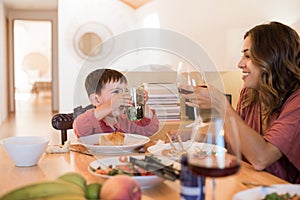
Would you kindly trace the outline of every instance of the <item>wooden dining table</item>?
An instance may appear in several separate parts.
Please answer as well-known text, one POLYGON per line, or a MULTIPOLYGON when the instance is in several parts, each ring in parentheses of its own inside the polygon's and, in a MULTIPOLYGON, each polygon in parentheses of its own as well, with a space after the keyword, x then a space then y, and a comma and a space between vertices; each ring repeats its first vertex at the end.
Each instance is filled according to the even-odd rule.
MULTIPOLYGON (((44 153, 36 166, 28 167, 16 167, 6 153, 2 145, 0 145, 0 153, 1 157, 0 162, 0 196, 12 189, 29 184, 44 181, 54 180, 59 176, 67 172, 77 172, 84 176, 88 183, 98 182, 100 183, 104 183, 106 179, 93 175, 88 171, 88 167, 91 162, 102 157, 101 155, 93 156, 71 151, 67 153, 51 154, 44 153)), ((237 174, 230 176, 216 179, 216 200, 230 200, 238 192, 244 190, 251 188, 243 184, 243 181, 266 185, 271 184, 288 184, 287 182, 264 171, 257 171, 250 165, 243 162, 239 171, 237 174)), ((166 180, 154 188, 142 189, 142 200, 166 200, 171 199, 173 200, 180 199, 180 184, 179 180, 173 181, 166 180)), ((206 200, 210 194, 211 179, 206 177, 206 200)))

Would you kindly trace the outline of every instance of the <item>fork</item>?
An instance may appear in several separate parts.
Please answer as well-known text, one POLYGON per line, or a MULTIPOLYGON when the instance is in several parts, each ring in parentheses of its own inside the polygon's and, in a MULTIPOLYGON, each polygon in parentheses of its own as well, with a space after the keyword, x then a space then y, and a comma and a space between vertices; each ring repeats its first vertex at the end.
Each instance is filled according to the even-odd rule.
POLYGON ((186 154, 187 152, 184 147, 183 144, 182 139, 180 135, 178 135, 179 144, 181 148, 181 154, 186 154))
POLYGON ((169 133, 166 133, 166 135, 169 141, 172 148, 172 150, 174 150, 178 151, 170 136, 169 133))

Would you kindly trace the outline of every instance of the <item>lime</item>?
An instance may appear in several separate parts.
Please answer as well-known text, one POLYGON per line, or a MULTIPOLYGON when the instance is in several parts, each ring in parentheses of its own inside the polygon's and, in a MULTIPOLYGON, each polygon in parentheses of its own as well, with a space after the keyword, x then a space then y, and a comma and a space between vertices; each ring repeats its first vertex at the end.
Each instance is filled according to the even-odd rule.
POLYGON ((100 199, 100 193, 101 187, 102 185, 98 183, 90 183, 92 184, 88 184, 85 191, 85 197, 89 200, 96 200, 100 199))

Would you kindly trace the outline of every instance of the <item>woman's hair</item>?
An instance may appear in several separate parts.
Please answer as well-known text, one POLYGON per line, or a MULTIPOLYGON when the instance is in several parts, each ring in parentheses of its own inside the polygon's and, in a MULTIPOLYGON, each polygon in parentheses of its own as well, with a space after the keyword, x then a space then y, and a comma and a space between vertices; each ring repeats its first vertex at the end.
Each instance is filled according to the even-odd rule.
POLYGON ((271 22, 268 24, 258 25, 245 33, 244 39, 249 36, 251 40, 251 58, 254 65, 260 68, 262 72, 258 90, 250 89, 250 93, 244 102, 244 106, 252 105, 258 102, 262 103, 262 113, 266 119, 269 119, 270 115, 280 112, 282 106, 288 97, 295 91, 300 88, 300 41, 299 36, 296 31, 291 28, 290 27, 278 22, 271 22))
POLYGON ((98 69, 91 72, 86 78, 85 82, 85 86, 88 96, 89 96, 94 93, 98 94, 99 93, 100 93, 104 85, 109 82, 115 82, 126 83, 127 85, 127 80, 125 76, 120 72, 112 69, 108 69, 104 68, 102 69, 98 69))

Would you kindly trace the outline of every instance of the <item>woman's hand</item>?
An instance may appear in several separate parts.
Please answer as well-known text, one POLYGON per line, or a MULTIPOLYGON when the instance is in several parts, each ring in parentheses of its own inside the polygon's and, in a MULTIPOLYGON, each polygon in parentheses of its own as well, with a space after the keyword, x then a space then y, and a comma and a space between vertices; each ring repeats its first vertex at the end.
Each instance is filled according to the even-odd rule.
POLYGON ((186 104, 193 107, 197 107, 201 109, 214 108, 220 113, 225 113, 226 110, 229 103, 225 95, 213 86, 209 85, 208 87, 196 86, 193 87, 193 91, 195 91, 191 94, 185 94, 184 96, 190 101, 186 103, 186 104))
MULTIPOLYGON (((209 92, 208 88, 206 88, 198 86, 193 86, 193 89, 189 88, 190 92, 192 89, 193 93, 187 94, 183 94, 184 97, 189 100, 186 104, 193 107, 197 107, 201 109, 211 108, 212 107, 211 102, 210 92, 209 92)), ((189 87, 191 87, 190 85, 189 87)))

